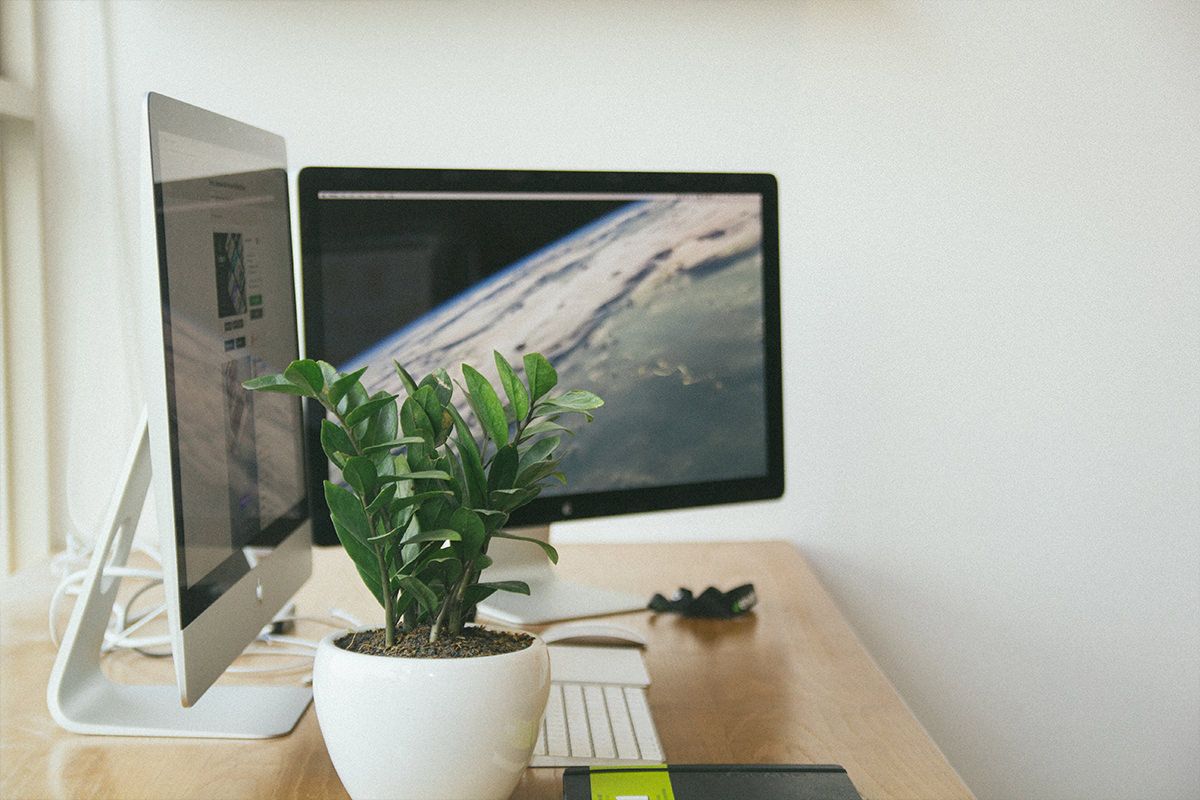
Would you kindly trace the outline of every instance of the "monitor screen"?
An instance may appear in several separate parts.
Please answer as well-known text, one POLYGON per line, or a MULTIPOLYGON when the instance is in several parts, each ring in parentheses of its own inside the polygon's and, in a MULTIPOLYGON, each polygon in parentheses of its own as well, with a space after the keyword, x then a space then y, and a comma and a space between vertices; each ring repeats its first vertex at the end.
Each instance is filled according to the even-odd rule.
POLYGON ((491 352, 496 349, 518 366, 524 353, 542 352, 557 369, 560 387, 589 389, 606 400, 591 424, 581 424, 559 445, 567 486, 552 484, 534 504, 527 522, 779 495, 783 485, 779 401, 778 265, 774 181, 768 176, 617 174, 555 173, 435 173, 387 170, 304 170, 301 177, 301 216, 309 355, 326 359, 345 372, 365 366, 367 391, 404 392, 391 362, 400 361, 417 379, 438 367, 477 366, 499 386, 491 352))
POLYGON ((271 548, 308 518, 300 402, 291 396, 249 393, 241 384, 250 377, 282 371, 298 354, 298 335, 292 270, 287 177, 281 140, 264 134, 260 143, 240 128, 225 130, 215 114, 212 131, 196 129, 188 106, 151 96, 152 152, 168 391, 167 397, 174 486, 178 578, 183 626, 197 617, 271 548), (172 130, 172 112, 191 123, 172 130))

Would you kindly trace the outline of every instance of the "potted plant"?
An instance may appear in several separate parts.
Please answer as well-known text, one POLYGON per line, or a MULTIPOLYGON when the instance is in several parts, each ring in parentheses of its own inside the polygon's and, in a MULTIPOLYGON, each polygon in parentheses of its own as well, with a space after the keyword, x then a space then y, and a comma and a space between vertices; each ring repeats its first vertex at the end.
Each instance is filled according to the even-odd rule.
POLYGON ((246 389, 293 394, 316 400, 327 411, 319 436, 326 456, 340 471, 346 485, 326 481, 323 488, 337 535, 364 582, 383 608, 383 627, 332 634, 319 643, 313 674, 314 703, 330 757, 347 791, 355 798, 508 798, 532 753, 549 690, 549 661, 545 646, 536 636, 473 625, 475 605, 496 591, 530 592, 522 581, 484 582, 480 574, 491 562, 486 552, 493 537, 523 539, 543 547, 554 563, 558 555, 550 545, 506 532, 509 514, 533 499, 548 480, 564 481, 555 452, 566 429, 558 420, 574 413, 590 418, 603 401, 591 392, 575 390, 553 395, 558 375, 545 357, 536 353, 524 356, 524 382, 499 352, 493 354, 507 405, 482 373, 464 363, 460 388, 479 430, 478 436, 453 401, 455 385, 443 368, 416 382, 400 364, 394 364, 407 397, 378 392, 369 396, 361 381, 365 368, 344 375, 322 361, 296 360, 283 373, 247 380, 246 389))

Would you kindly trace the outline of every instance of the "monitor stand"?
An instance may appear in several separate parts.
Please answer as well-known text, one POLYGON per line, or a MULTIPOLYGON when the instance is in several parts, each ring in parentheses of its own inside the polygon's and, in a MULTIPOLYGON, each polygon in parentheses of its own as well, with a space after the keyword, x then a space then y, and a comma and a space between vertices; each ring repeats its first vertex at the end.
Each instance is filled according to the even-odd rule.
MULTIPOLYGON (((585 585, 560 578, 542 548, 532 543, 492 537, 487 552, 494 562, 482 575, 483 581, 522 580, 530 586, 530 596, 507 592, 496 592, 478 606, 479 614, 500 622, 517 625, 538 624, 562 620, 606 615, 641 610, 647 608, 647 599, 633 594, 585 585)), ((530 537, 549 543, 549 525, 513 530, 514 534, 530 537)))
POLYGON ((101 538, 97 541, 80 597, 74 608, 46 690, 49 709, 55 721, 65 729, 82 734, 220 738, 266 738, 290 732, 311 700, 310 688, 283 686, 213 686, 192 707, 182 707, 179 689, 173 685, 125 685, 110 681, 101 670, 100 651, 121 578, 103 575, 105 568, 125 566, 152 477, 147 421, 144 411, 105 518, 101 538))

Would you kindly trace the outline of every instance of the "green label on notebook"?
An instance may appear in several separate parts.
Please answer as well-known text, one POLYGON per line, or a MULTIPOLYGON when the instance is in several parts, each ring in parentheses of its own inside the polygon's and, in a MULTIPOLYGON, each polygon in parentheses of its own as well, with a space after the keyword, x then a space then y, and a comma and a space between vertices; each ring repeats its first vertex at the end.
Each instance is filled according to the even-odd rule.
POLYGON ((647 765, 634 768, 624 767, 590 767, 591 800, 674 800, 675 796, 672 789, 670 777, 666 765, 647 765))

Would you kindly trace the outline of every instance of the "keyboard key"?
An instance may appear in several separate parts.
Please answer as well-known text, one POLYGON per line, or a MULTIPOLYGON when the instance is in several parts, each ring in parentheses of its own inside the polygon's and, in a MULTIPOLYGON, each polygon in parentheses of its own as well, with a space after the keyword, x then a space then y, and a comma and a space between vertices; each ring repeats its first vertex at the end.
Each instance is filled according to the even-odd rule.
POLYGON ((612 732, 609 725, 609 715, 606 709, 604 695, 602 688, 596 685, 586 685, 584 689, 584 695, 593 749, 597 758, 616 758, 616 752, 612 732))
POLYGON ((533 753, 535 755, 547 755, 545 731, 546 727, 544 718, 539 724, 538 730, 538 734, 533 753))
POLYGON ((546 727, 546 738, 547 754, 554 756, 568 756, 570 753, 564 709, 562 685, 552 683, 545 717, 546 727))
POLYGON ((585 703, 583 696, 582 686, 578 684, 563 684, 563 700, 566 713, 567 725, 571 753, 572 757, 592 757, 593 753, 585 703))
POLYGON ((647 760, 660 761, 663 757, 646 700, 644 690, 639 688, 625 687, 625 696, 634 730, 637 736, 638 745, 642 758, 647 760))
POLYGON ((625 759, 636 759, 640 757, 634 732, 622 688, 618 686, 604 686, 604 693, 618 758, 625 759))
POLYGON ((531 758, 530 767, 560 767, 577 765, 648 762, 662 763, 665 759, 654 725, 644 690, 637 687, 619 685, 554 682, 551 687, 546 711, 531 758))

